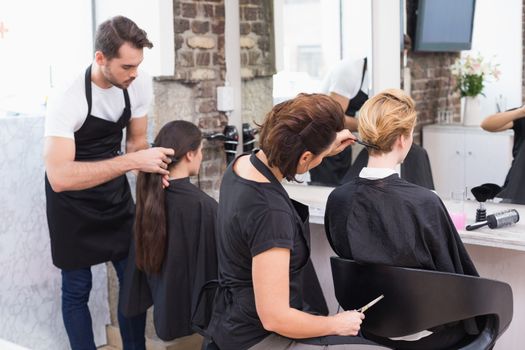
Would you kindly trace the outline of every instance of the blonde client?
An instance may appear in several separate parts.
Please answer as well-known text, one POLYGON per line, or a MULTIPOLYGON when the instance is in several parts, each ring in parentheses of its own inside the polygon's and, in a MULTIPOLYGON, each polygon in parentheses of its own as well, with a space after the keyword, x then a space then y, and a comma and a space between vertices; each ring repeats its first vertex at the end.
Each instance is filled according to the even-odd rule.
MULTIPOLYGON (((363 168, 358 177, 334 190, 329 196, 325 217, 325 228, 338 255, 361 262, 441 271, 479 276, 441 200, 434 192, 401 179, 394 169, 404 160, 413 143, 413 131, 416 124, 416 114, 414 101, 399 89, 390 89, 382 92, 367 101, 362 108, 358 124, 358 130, 363 140, 376 148, 368 148, 369 158, 367 167, 363 168)), ((383 342, 383 344, 400 349, 448 349, 477 331, 475 325, 471 321, 451 324, 407 338, 383 342)))

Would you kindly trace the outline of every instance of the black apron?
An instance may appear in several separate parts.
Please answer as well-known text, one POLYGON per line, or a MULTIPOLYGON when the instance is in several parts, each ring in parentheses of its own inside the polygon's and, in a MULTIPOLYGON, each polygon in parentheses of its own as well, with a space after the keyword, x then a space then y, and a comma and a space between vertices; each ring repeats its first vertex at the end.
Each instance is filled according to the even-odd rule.
POLYGON ((367 68, 367 58, 364 58, 364 61, 362 73, 362 77, 359 91, 355 96, 351 98, 347 107, 345 114, 348 116, 354 117, 363 105, 368 99, 368 95, 362 91, 362 88, 367 68))
MULTIPOLYGON (((310 170, 311 179, 310 184, 315 185, 333 186, 333 187, 341 185, 343 183, 343 179, 351 167, 352 157, 352 147, 347 147, 335 156, 325 157, 320 165, 315 168, 310 170)), ((367 68, 367 58, 365 58, 363 66, 361 83, 358 93, 353 97, 350 100, 344 115, 354 118, 359 110, 368 99, 368 94, 364 93, 362 89, 367 68)))
MULTIPOLYGON (((134 219, 134 204, 126 176, 122 175, 107 182, 88 189, 77 191, 53 192, 46 174, 45 181, 47 216, 51 242, 52 259, 55 266, 62 269, 76 269, 88 267, 103 262, 121 260, 127 256, 134 219)), ((95 161, 113 158, 121 154, 122 129, 126 127, 131 117, 130 101, 127 90, 123 90, 125 105, 124 111, 117 122, 108 121, 91 115, 92 98, 91 89, 91 66, 85 71, 85 92, 88 105, 88 113, 85 121, 79 130, 75 132, 75 161, 95 161)))
MULTIPOLYGON (((267 166, 255 155, 259 150, 255 150, 250 157, 251 164, 272 183, 286 199, 295 216, 297 227, 301 230, 300 235, 305 241, 308 253, 308 257, 302 266, 290 273, 290 306, 297 309, 314 314, 328 315, 328 308, 317 276, 310 258, 310 245, 309 212, 308 206, 289 198, 288 194, 267 166)), ((210 292, 215 295, 213 313, 218 314, 227 314, 238 310, 234 303, 241 303, 249 296, 253 297, 253 284, 247 282, 234 285, 222 286, 216 281, 210 281, 202 289, 198 304, 202 303, 203 298, 210 298, 210 292)), ((193 317, 194 329, 205 336, 221 343, 221 339, 229 337, 228 333, 220 332, 213 320, 207 329, 207 321, 193 317)), ((262 324, 259 318, 245 316, 246 322, 254 324, 262 328, 262 324)), ((222 330, 227 330, 228 325, 221 324, 222 330)), ((199 305, 197 305, 194 315, 198 312, 199 305)))
MULTIPOLYGON (((297 299, 297 304, 292 301, 294 298, 292 295, 290 305, 295 306, 302 302, 302 311, 318 314, 328 315, 328 308, 318 279, 312 262, 309 257, 306 264, 294 273, 300 277, 296 278, 292 274, 290 278, 290 284, 296 283, 300 283, 297 289, 301 291, 295 298, 297 299)), ((269 180, 278 187, 283 196, 288 199, 288 203, 295 214, 297 224, 301 231, 301 235, 305 240, 308 250, 308 256, 310 256, 311 245, 310 242, 309 216, 309 207, 301 203, 290 198, 288 194, 282 185, 270 170, 256 155, 257 151, 251 153, 250 160, 253 166, 269 180)))

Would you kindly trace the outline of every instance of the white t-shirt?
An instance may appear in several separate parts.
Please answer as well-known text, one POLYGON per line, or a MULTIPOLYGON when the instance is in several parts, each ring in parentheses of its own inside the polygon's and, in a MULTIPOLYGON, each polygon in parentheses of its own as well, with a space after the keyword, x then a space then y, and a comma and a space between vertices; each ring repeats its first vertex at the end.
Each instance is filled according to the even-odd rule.
MULTIPOLYGON (((84 72, 71 82, 53 91, 48 101, 45 124, 45 136, 56 136, 74 139, 74 133, 80 129, 86 119, 88 111, 88 106, 85 94, 85 76, 84 72)), ((91 82, 92 92, 92 102, 91 115, 109 121, 116 122, 121 116, 125 106, 125 102, 123 90, 114 86, 104 89, 91 82)), ((131 108, 131 118, 145 117, 148 111, 153 97, 152 79, 149 75, 139 70, 138 76, 130 85, 127 90, 129 95, 131 108)))
POLYGON ((357 95, 360 89, 367 94, 369 93, 369 69, 366 70, 363 82, 361 86, 364 62, 364 58, 347 58, 339 62, 328 74, 325 78, 322 85, 322 92, 326 94, 333 92, 345 97, 351 99, 357 95))

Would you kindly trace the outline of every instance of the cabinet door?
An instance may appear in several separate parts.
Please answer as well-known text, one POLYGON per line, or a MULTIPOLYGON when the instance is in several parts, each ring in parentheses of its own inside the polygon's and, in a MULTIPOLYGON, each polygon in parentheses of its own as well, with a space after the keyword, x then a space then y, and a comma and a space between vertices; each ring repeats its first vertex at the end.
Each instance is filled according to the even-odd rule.
POLYGON ((466 184, 469 190, 473 187, 486 183, 494 183, 502 186, 512 161, 512 135, 507 134, 489 133, 472 134, 466 133, 465 138, 465 178, 466 184))
POLYGON ((444 198, 449 198, 453 191, 460 191, 465 189, 464 158, 464 152, 465 146, 463 133, 443 130, 424 129, 423 140, 423 146, 429 155, 435 188, 438 194, 444 198))

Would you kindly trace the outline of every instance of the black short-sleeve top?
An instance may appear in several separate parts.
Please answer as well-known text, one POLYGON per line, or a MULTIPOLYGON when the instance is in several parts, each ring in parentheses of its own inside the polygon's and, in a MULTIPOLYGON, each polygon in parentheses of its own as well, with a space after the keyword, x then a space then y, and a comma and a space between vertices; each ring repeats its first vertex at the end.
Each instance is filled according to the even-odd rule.
POLYGON ((252 258, 261 253, 272 248, 283 248, 290 249, 290 306, 300 310, 303 309, 303 300, 300 286, 301 270, 309 259, 309 237, 303 232, 300 221, 282 185, 278 183, 261 183, 244 179, 233 172, 233 162, 225 172, 221 185, 217 224, 217 243, 220 287, 211 323, 210 332, 214 340, 221 349, 245 349, 257 343, 270 334, 263 327, 256 312, 252 275, 252 258))
POLYGON ((516 157, 522 145, 525 140, 525 117, 523 117, 513 121, 514 141, 512 153, 513 154, 513 158, 517 158, 516 157))

